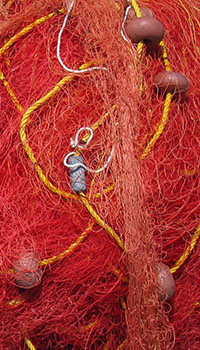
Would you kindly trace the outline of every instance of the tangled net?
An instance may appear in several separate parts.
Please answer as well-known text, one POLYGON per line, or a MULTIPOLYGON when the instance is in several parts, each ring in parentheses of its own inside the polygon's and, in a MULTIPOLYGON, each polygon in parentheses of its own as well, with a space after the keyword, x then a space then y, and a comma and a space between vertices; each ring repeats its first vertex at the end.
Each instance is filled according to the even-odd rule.
MULTIPOLYGON (((198 237, 200 233, 199 218, 199 95, 198 72, 199 68, 200 14, 197 0, 141 1, 132 5, 137 15, 141 6, 148 6, 165 27, 164 41, 152 49, 140 43, 133 45, 123 39, 121 29, 127 3, 122 0, 78 0, 74 3, 48 0, 8 0, 0 6, 0 30, 1 38, 0 61, 0 100, 1 104, 0 137, 1 226, 0 233, 1 327, 0 348, 9 350, 98 349, 198 349, 200 345, 199 316, 199 270, 200 266, 198 237), (102 172, 86 173, 87 192, 78 194, 72 191, 69 170, 62 164, 66 154, 73 151, 70 141, 82 127, 90 127, 95 132, 92 139, 84 149, 76 149, 82 156, 87 167, 96 170, 103 168, 102 172), (155 75, 164 70, 180 71, 191 81, 187 94, 159 94, 153 82, 155 75), (176 295, 169 301, 161 301, 156 267, 161 261, 170 267, 176 282, 176 295), (20 256, 30 261, 37 280, 28 279, 33 288, 22 286, 16 276, 20 269, 20 256), (69 6, 73 5, 60 40, 60 55, 65 66, 82 73, 65 71, 57 58, 58 36, 69 6), (34 259, 39 261, 35 272, 34 259)), ((81 132, 78 145, 85 145, 89 137, 88 132, 81 132)))

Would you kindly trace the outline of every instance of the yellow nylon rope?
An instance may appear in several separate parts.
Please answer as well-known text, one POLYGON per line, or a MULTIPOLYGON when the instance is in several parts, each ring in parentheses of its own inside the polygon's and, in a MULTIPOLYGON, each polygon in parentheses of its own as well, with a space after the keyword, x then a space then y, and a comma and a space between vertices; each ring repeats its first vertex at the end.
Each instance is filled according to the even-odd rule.
POLYGON ((45 259, 39 262, 40 265, 43 266, 49 264, 55 263, 55 262, 60 260, 64 258, 67 255, 75 250, 83 241, 87 236, 89 232, 90 232, 94 225, 94 223, 91 223, 86 229, 78 238, 75 242, 70 245, 68 249, 61 253, 56 256, 54 256, 48 259, 45 259))
MULTIPOLYGON (((20 138, 24 148, 31 161, 35 166, 35 168, 40 178, 47 188, 53 192, 66 198, 72 198, 78 200, 79 196, 69 193, 59 189, 52 184, 46 177, 42 169, 38 164, 33 152, 27 141, 27 137, 25 129, 27 124, 29 120, 29 116, 37 109, 41 106, 57 93, 63 86, 65 84, 73 79, 73 75, 69 75, 60 80, 53 89, 27 109, 22 118, 20 125, 20 138)), ((0 50, 0 56, 9 49, 11 45, 38 25, 44 22, 55 15, 56 11, 49 14, 49 15, 42 17, 29 25, 11 38, 0 50)), ((124 247, 122 242, 117 235, 97 214, 91 206, 88 201, 85 201, 84 204, 94 218, 112 235, 121 247, 124 247)), ((20 112, 24 110, 23 109, 14 93, 5 79, 3 72, 0 72, 0 77, 3 81, 12 100, 20 112)), ((65 252, 62 253, 58 256, 56 256, 39 263, 44 264, 51 263, 60 259, 67 254, 69 247, 65 252)), ((104 119, 108 116, 109 112, 108 112, 93 125, 93 130, 95 130, 102 124, 104 119)), ((80 237, 78 241, 75 242, 73 247, 76 247, 85 235, 85 231, 80 237)), ((79 69, 84 69, 90 66, 93 62, 88 63, 84 64, 79 69)), ((86 142, 88 138, 87 134, 82 141, 86 142)), ((111 107, 116 109, 116 106, 111 107)), ((60 10, 61 13, 64 10, 60 10)))
POLYGON ((21 304, 24 300, 24 299, 22 296, 18 298, 12 300, 7 303, 10 307, 15 307, 21 304))
MULTIPOLYGON (((73 332, 87 332, 93 329, 93 327, 94 329, 96 325, 100 323, 98 322, 100 321, 96 320, 84 326, 82 326, 78 328, 70 328, 70 332, 72 331, 73 332)), ((59 332, 63 333, 61 334, 68 333, 69 331, 68 329, 59 329, 59 332)))
MULTIPOLYGON (((72 198, 77 200, 80 198, 83 203, 87 209, 90 213, 101 226, 113 237, 121 248, 124 249, 123 244, 121 240, 112 228, 105 223, 99 216, 91 206, 85 196, 85 195, 78 196, 64 191, 62 191, 55 187, 46 177, 43 172, 43 171, 39 165, 37 165, 37 161, 31 148, 28 143, 25 129, 28 122, 30 116, 35 110, 41 106, 46 102, 59 91, 64 84, 69 81, 74 77, 72 76, 67 76, 60 81, 52 90, 39 100, 35 102, 32 106, 27 109, 22 118, 20 125, 20 138, 24 148, 32 163, 35 164, 35 168, 40 178, 45 185, 48 188, 55 193, 62 195, 66 198, 72 198)), ((95 123, 95 128, 102 124, 104 118, 102 117, 99 123, 95 123)), ((104 115, 106 116, 109 114, 107 113, 104 115)), ((81 65, 80 69, 83 69, 81 65)), ((88 63, 88 65, 90 64, 92 63, 88 63)))
MULTIPOLYGON (((147 145, 142 154, 140 157, 141 161, 142 160, 147 157, 153 147, 162 134, 164 130, 168 120, 168 116, 170 108, 172 98, 172 94, 171 93, 167 93, 165 99, 162 117, 159 125, 156 132, 153 136, 150 141, 147 145)), ((162 58, 163 56, 166 71, 170 71, 171 70, 170 63, 167 56, 167 51, 165 45, 163 41, 162 42, 161 40, 160 45, 162 48, 162 58)))
MULTIPOLYGON (((9 40, 4 44, 0 50, 0 57, 7 52, 8 49, 18 40, 23 36, 30 32, 33 28, 51 18, 55 15, 59 13, 64 13, 64 10, 60 8, 59 12, 56 12, 56 11, 49 14, 38 19, 23 29, 15 35, 9 40)), ((23 108, 19 102, 15 94, 9 84, 6 80, 2 71, 0 69, 0 79, 2 80, 4 85, 12 100, 14 104, 21 113, 23 110, 23 108)))
POLYGON ((131 3, 133 8, 135 12, 137 17, 142 17, 142 16, 139 6, 135 0, 131 0, 131 3))
MULTIPOLYGON (((135 12, 137 17, 142 17, 142 16, 139 6, 135 0, 131 0, 131 3, 133 8, 135 12)), ((143 42, 139 42, 137 45, 137 51, 139 56, 141 56, 142 50, 144 45, 143 42)))
POLYGON ((9 84, 5 78, 5 77, 2 71, 0 69, 0 81, 1 79, 3 83, 12 100, 14 104, 21 113, 23 111, 23 107, 22 107, 13 91, 9 84))
POLYGON ((105 223, 103 219, 100 218, 100 217, 92 207, 88 201, 84 193, 80 193, 80 198, 82 202, 92 216, 97 222, 100 226, 101 226, 112 236, 119 246, 121 248, 124 250, 125 250, 124 245, 122 241, 116 233, 110 226, 105 223))
MULTIPOLYGON (((142 160, 148 155, 155 143, 160 137, 163 132, 165 127, 168 120, 168 117, 171 101, 172 96, 169 92, 166 96, 164 106, 162 118, 159 126, 156 132, 146 147, 142 154, 140 158, 142 160)), ((160 45, 162 48, 162 55, 164 62, 166 71, 170 71, 171 69, 169 60, 168 60, 166 47, 163 40, 162 42, 161 40, 160 45)), ((131 3, 137 17, 141 17, 142 15, 139 6, 135 0, 131 0, 131 3)), ((142 52, 143 44, 141 41, 137 46, 137 50, 139 55, 140 56, 142 52)))
MULTIPOLYGON (((155 134, 153 136, 140 157, 141 161, 142 160, 147 157, 153 147, 162 134, 164 130, 168 120, 168 116, 170 108, 172 98, 172 94, 171 93, 167 93, 165 99, 162 118, 160 123, 155 134)), ((193 250, 195 246, 200 235, 200 225, 199 225, 196 230, 191 240, 190 246, 189 246, 171 269, 170 269, 172 273, 176 272, 182 265, 187 259, 193 250)), ((161 41, 159 45, 161 46, 162 50, 162 55, 166 71, 171 71, 171 68, 169 60, 167 54, 167 50, 163 40, 161 41)), ((135 0, 131 0, 132 6, 133 7, 137 17, 141 17, 141 12, 137 3, 135 0)), ((194 36, 196 39, 194 25, 191 19, 190 13, 189 12, 183 4, 181 0, 179 0, 179 1, 187 13, 189 18, 192 23, 193 27, 194 36)), ((138 46, 142 43, 139 43, 137 48, 138 54, 141 54, 142 50, 142 46, 138 46)), ((196 44, 196 49, 199 53, 200 51, 196 44)), ((199 27, 200 27, 200 23, 198 22, 199 27)))
POLYGON ((110 346, 110 343, 111 341, 109 336, 108 339, 106 341, 105 345, 103 346, 103 350, 109 350, 110 346))
MULTIPOLYGON (((20 31, 12 37, 11 38, 11 39, 4 44, 0 50, 0 57, 1 57, 3 53, 9 49, 11 45, 12 45, 19 39, 23 36, 25 35, 33 29, 33 28, 49 19, 55 15, 57 14, 59 14, 55 11, 51 13, 38 19, 20 31)), ((65 11, 61 9, 59 12, 62 13, 65 11)))
POLYGON ((5 3, 4 5, 6 8, 7 10, 13 2, 15 0, 10 0, 6 3, 6 0, 3 0, 3 3, 5 3))
POLYGON ((158 44, 161 46, 162 50, 162 55, 164 62, 166 71, 171 71, 171 67, 170 64, 167 54, 166 45, 165 47, 164 41, 162 41, 158 44))
MULTIPOLYGON (((109 185, 108 187, 103 190, 103 192, 108 193, 114 189, 115 187, 115 185, 113 184, 109 185)), ((95 197, 98 198, 99 198, 104 194, 99 192, 97 193, 96 193, 95 197)))
POLYGON ((117 350, 123 350, 125 346, 126 341, 125 341, 117 347, 117 350))
POLYGON ((24 339, 26 344, 30 350, 36 350, 36 349, 32 342, 27 338, 24 339))
POLYGON ((176 272, 183 264, 187 259, 193 250, 195 245, 196 245, 198 239, 200 235, 200 224, 199 224, 191 240, 190 245, 185 251, 183 254, 171 269, 170 269, 172 273, 176 272))
MULTIPOLYGON (((98 127, 102 125, 104 121, 110 114, 110 112, 107 112, 103 115, 93 124, 92 129, 94 131, 98 129, 98 127)), ((87 142, 88 138, 90 137, 90 133, 86 133, 83 137, 82 140, 83 142, 87 142)), ((114 111, 116 109, 116 105, 114 105, 111 107, 114 111)))
POLYGON ((140 157, 141 161, 142 160, 148 155, 155 143, 160 137, 163 132, 168 120, 168 116, 171 102, 172 96, 172 94, 171 93, 167 93, 165 100, 163 113, 160 125, 159 125, 157 130, 155 134, 153 136, 148 144, 140 157))
POLYGON ((58 92, 66 83, 70 82, 73 78, 72 74, 71 76, 67 76, 60 80, 53 89, 49 92, 43 97, 37 101, 31 106, 30 106, 24 114, 21 120, 20 127, 20 138, 24 148, 32 163, 35 164, 35 168, 40 178, 47 188, 48 188, 53 192, 58 194, 64 197, 65 198, 71 198, 77 200, 78 196, 77 195, 66 192, 55 187, 46 177, 41 168, 37 163, 37 161, 31 148, 28 143, 27 138, 26 131, 25 131, 27 123, 29 122, 29 118, 32 113, 46 102, 58 92))

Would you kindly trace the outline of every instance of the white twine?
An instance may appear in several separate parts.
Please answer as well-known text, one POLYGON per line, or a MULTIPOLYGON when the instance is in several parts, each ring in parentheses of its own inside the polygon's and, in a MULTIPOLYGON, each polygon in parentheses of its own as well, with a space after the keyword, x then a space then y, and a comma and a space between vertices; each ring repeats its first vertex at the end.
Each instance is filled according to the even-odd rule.
POLYGON ((126 9, 124 17, 122 24, 121 33, 121 35, 126 42, 130 43, 130 38, 129 40, 125 34, 125 30, 124 25, 126 21, 128 13, 130 8, 132 8, 132 6, 128 6, 126 9))
MULTIPOLYGON (((70 142, 70 143, 73 148, 78 147, 85 148, 93 138, 93 130, 89 127, 83 127, 79 129, 76 134, 74 140, 71 137, 70 142), (86 145, 80 145, 79 142, 78 138, 81 132, 83 131, 86 130, 90 132, 90 136, 85 144, 86 145)), ((114 152, 114 147, 113 147, 109 156, 104 166, 96 170, 88 168, 86 165, 80 162, 78 162, 74 164, 69 164, 68 161, 69 157, 75 155, 76 153, 75 151, 68 153, 65 157, 63 162, 66 167, 69 168, 76 168, 80 166, 89 172, 94 173, 98 173, 102 171, 107 167, 111 160, 114 152)))
POLYGON ((70 143, 73 149, 74 148, 78 146, 80 148, 85 148, 89 143, 92 140, 93 136, 93 129, 89 127, 83 127, 81 128, 77 131, 77 132, 75 136, 75 139, 71 138, 70 139, 70 143), (82 145, 79 144, 79 142, 78 138, 81 132, 86 130, 89 131, 90 135, 86 143, 82 145))
POLYGON ((75 0, 71 0, 69 3, 69 7, 62 26, 58 35, 57 46, 57 57, 59 62, 64 69, 70 73, 79 74, 92 71, 95 70, 103 70, 107 71, 108 69, 104 67, 102 67, 96 66, 84 69, 79 70, 81 69, 75 70, 76 69, 71 69, 64 64, 61 58, 60 53, 61 39, 63 31, 65 27, 70 14, 75 2, 75 0))

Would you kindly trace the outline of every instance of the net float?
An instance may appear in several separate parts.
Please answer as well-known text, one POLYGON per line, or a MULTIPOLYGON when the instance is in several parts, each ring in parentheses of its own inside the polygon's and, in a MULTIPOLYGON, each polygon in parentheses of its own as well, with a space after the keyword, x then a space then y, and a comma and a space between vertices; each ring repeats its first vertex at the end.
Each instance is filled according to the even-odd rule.
POLYGON ((79 164, 84 164, 83 157, 80 155, 76 155, 78 156, 71 156, 69 159, 69 164, 72 165, 76 165, 76 164, 78 165, 70 169, 70 178, 73 191, 77 193, 84 192, 86 191, 86 184, 85 169, 79 164))
POLYGON ((162 301, 170 299, 174 295, 175 291, 175 284, 174 279, 169 267, 165 264, 163 263, 159 263, 158 266, 158 280, 160 292, 160 300, 162 301))
POLYGON ((16 285, 21 288, 27 289, 32 288, 37 286, 41 283, 42 275, 43 273, 39 264, 38 256, 35 253, 31 252, 27 252, 22 255, 21 255, 19 259, 14 262, 13 268, 15 280, 16 285))
POLYGON ((160 92, 173 93, 183 93, 187 91, 190 85, 189 81, 186 76, 181 73, 177 72, 167 71, 162 71, 164 72, 160 72, 155 76, 154 81, 154 83, 158 88, 160 92))
POLYGON ((147 17, 137 17, 139 18, 134 18, 124 25, 124 29, 127 36, 133 43, 137 43, 141 41, 144 41, 144 43, 151 46, 152 45, 157 44, 163 39, 165 32, 164 26, 163 25, 160 21, 155 18, 147 17))

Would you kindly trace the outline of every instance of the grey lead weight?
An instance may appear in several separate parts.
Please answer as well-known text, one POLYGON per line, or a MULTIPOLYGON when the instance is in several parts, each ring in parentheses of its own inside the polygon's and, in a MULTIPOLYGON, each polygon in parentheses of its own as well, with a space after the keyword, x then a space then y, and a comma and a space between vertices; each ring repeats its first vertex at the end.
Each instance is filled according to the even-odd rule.
POLYGON ((79 163, 79 165, 77 165, 77 167, 70 168, 70 175, 71 183, 73 191, 78 193, 87 191, 86 190, 86 185, 85 170, 80 164, 80 163, 84 164, 83 157, 80 155, 76 156, 71 156, 68 161, 70 165, 74 165, 79 163))

